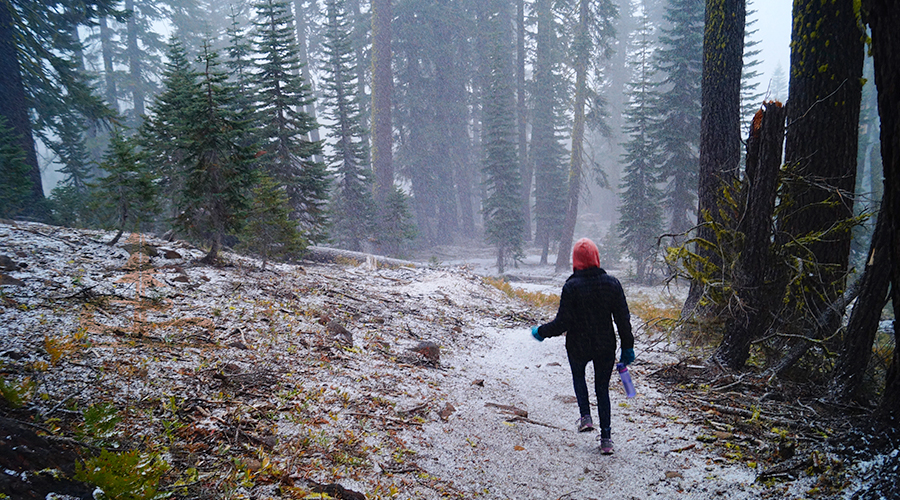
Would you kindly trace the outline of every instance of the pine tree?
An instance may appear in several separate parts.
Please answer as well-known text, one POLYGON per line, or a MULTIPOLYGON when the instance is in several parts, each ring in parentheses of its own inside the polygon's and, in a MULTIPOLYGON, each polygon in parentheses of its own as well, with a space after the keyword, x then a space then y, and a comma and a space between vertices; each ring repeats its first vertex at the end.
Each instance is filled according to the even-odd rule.
POLYGON ((297 257, 305 250, 307 243, 298 230, 296 225, 289 217, 291 210, 284 187, 268 176, 263 175, 252 191, 251 203, 244 219, 243 229, 240 234, 242 240, 237 249, 254 253, 263 258, 263 269, 270 258, 289 257, 297 257))
POLYGON ((156 80, 163 67, 161 55, 166 49, 166 44, 154 26, 164 15, 157 0, 125 0, 124 7, 127 18, 118 31, 123 48, 121 53, 122 63, 128 67, 128 72, 124 75, 123 90, 131 95, 131 109, 126 113, 129 126, 136 129, 142 124, 146 103, 157 91, 156 80))
POLYGON ((139 131, 139 138, 142 149, 140 155, 143 162, 160 177, 160 188, 162 197, 168 204, 163 208, 170 219, 176 217, 182 202, 179 198, 183 190, 183 162, 187 154, 187 130, 191 119, 190 110, 195 96, 198 75, 191 67, 183 46, 177 38, 171 38, 167 52, 167 61, 163 76, 163 91, 157 95, 150 108, 150 115, 143 123, 139 131))
POLYGON ((564 28, 558 21, 550 0, 538 0, 534 5, 534 15, 537 21, 537 42, 534 62, 533 91, 533 121, 530 153, 535 179, 534 189, 535 201, 534 216, 536 225, 535 242, 541 250, 541 263, 546 265, 550 242, 559 240, 561 227, 566 213, 566 193, 565 150, 562 129, 567 125, 564 114, 567 84, 563 62, 565 48, 560 36, 564 28))
MULTIPOLYGON (((588 126, 606 137, 610 135, 606 121, 606 101, 596 90, 604 81, 602 63, 609 60, 613 50, 612 46, 616 33, 614 21, 618 19, 618 10, 610 0, 580 0, 576 2, 577 10, 577 20, 571 41, 571 50, 573 54, 574 86, 571 141, 571 152, 568 171, 565 217, 561 228, 560 241, 555 267, 558 272, 570 268, 570 257, 582 188, 582 181, 585 176, 585 137, 588 126), (594 74, 593 82, 589 81, 592 73, 594 74)), ((598 165, 595 169, 602 176, 604 171, 598 165)))
POLYGON ((72 107, 79 115, 92 118, 102 118, 106 113, 101 100, 94 95, 83 73, 79 72, 75 56, 81 47, 75 35, 78 26, 89 23, 113 10, 114 2, 110 0, 91 0, 79 3, 77 15, 71 15, 71 5, 60 0, 54 0, 38 3, 31 0, 11 0, 0 3, 0 115, 5 118, 7 127, 11 128, 19 148, 25 155, 25 161, 30 168, 26 175, 13 177, 7 181, 12 185, 30 187, 29 199, 23 208, 33 216, 46 217, 41 176, 35 146, 35 136, 44 139, 53 133, 53 118, 72 107))
POLYGON ((261 147, 267 152, 260 160, 266 172, 286 188, 292 209, 292 218, 298 220, 306 238, 313 242, 325 241, 327 232, 326 204, 329 181, 324 164, 313 159, 322 152, 322 143, 308 141, 307 136, 318 125, 302 108, 312 102, 310 88, 299 75, 300 66, 293 28, 293 21, 288 4, 280 0, 262 0, 256 7, 256 18, 254 22, 254 45, 257 55, 255 76, 257 124, 261 137, 261 147))
POLYGON ((207 41, 200 56, 201 70, 196 94, 191 104, 186 130, 185 157, 183 161, 185 178, 176 223, 178 227, 195 236, 203 236, 210 244, 210 250, 204 259, 211 262, 216 260, 224 236, 239 230, 243 214, 248 207, 249 190, 255 183, 256 172, 252 164, 253 156, 250 150, 242 144, 248 121, 230 110, 228 101, 234 90, 226 85, 227 77, 218 65, 218 54, 211 50, 207 41))
POLYGON ((777 63, 772 75, 769 85, 768 94, 771 99, 786 102, 788 95, 788 81, 784 70, 780 62, 777 63))
POLYGON ((349 16, 345 0, 326 0, 327 17, 324 50, 324 71, 325 113, 332 123, 329 136, 333 153, 326 158, 336 175, 337 188, 332 203, 332 238, 350 250, 359 251, 371 232, 373 222, 374 202, 372 198, 372 181, 368 158, 368 147, 362 122, 359 100, 356 85, 359 73, 355 66, 356 57, 351 41, 349 16))
POLYGON ((669 28, 662 28, 659 38, 660 49, 655 52, 656 69, 662 77, 658 108, 661 116, 652 134, 663 156, 660 166, 662 178, 666 183, 662 201, 669 219, 669 233, 680 234, 692 227, 696 209, 696 193, 698 180, 701 104, 701 87, 703 42, 704 0, 669 0, 665 17, 669 24, 669 28))
POLYGON ((157 193, 154 175, 138 160, 132 141, 124 138, 118 128, 111 136, 108 150, 100 166, 105 175, 101 177, 92 191, 92 198, 98 202, 92 207, 108 214, 110 226, 118 230, 117 234, 108 244, 113 246, 120 238, 129 223, 134 227, 140 227, 141 222, 151 218, 157 211, 156 197, 157 193))
POLYGON ((657 185, 660 173, 657 164, 660 157, 657 145, 652 136, 653 122, 656 117, 656 96, 654 90, 652 60, 652 30, 645 12, 642 27, 634 35, 634 50, 630 58, 633 68, 633 81, 626 85, 628 103, 624 113, 625 122, 624 133, 630 138, 624 145, 624 172, 621 185, 618 230, 622 246, 634 262, 636 279, 640 282, 646 281, 648 271, 652 271, 657 236, 662 233, 662 209, 658 201, 662 194, 657 185))
POLYGON ((752 17, 758 12, 750 9, 751 2, 747 1, 747 20, 745 29, 744 54, 744 61, 741 82, 741 119, 743 135, 746 136, 749 131, 750 123, 757 110, 760 109, 765 93, 759 90, 760 83, 756 80, 762 75, 756 69, 762 62, 757 58, 761 53, 761 49, 755 48, 760 42, 752 38, 758 30, 751 27, 759 21, 752 17))
POLYGON ((508 32, 509 18, 508 6, 502 2, 492 3, 490 69, 488 77, 488 93, 484 96, 483 113, 484 127, 482 140, 485 156, 483 175, 487 196, 484 202, 485 231, 488 242, 497 246, 497 260, 498 272, 502 274, 507 264, 519 260, 522 254, 524 224, 520 200, 521 184, 520 171, 517 163, 514 83, 514 74, 512 66, 512 43, 508 32))
POLYGON ((0 218, 11 218, 16 216, 24 210, 26 201, 31 191, 31 186, 28 177, 30 167, 26 161, 26 157, 14 135, 14 131, 7 124, 6 118, 0 114, 0 169, 3 173, 0 177, 0 218))

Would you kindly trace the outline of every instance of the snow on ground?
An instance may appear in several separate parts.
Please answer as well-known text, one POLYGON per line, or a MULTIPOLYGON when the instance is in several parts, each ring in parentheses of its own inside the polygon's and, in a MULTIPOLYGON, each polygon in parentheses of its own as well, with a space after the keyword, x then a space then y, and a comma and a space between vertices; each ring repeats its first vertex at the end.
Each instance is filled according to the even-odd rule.
MULTIPOLYGON (((673 393, 657 385, 648 375, 678 358, 671 343, 649 335, 636 317, 638 361, 631 368, 639 396, 626 400, 615 377, 612 382, 614 456, 599 456, 597 433, 576 433, 577 410, 562 339, 532 340, 529 326, 551 319, 554 311, 537 311, 485 284, 478 274, 495 274, 490 252, 438 248, 422 267, 372 267, 370 263, 271 265, 264 270, 256 259, 226 253, 224 267, 207 267, 196 262, 204 253, 191 245, 134 235, 112 247, 104 244, 112 234, 0 221, 0 253, 28 266, 5 272, 15 283, 0 287, 0 371, 7 382, 37 381, 26 410, 58 421, 63 433, 80 429, 79 410, 101 402, 114 405, 124 417, 118 428, 121 441, 162 453, 175 470, 166 480, 184 482, 182 498, 316 498, 315 484, 335 483, 371 498, 601 499, 754 498, 773 491, 754 482, 757 474, 742 461, 723 458, 722 449, 698 441, 705 420, 672 404, 673 393), (440 345, 440 363, 434 363, 411 351, 425 340, 440 345), (197 470, 190 478, 178 476, 189 468, 197 470)), ((520 287, 557 294, 566 277, 530 257, 509 272, 520 287)), ((666 303, 660 288, 632 287, 623 279, 629 299, 666 303)), ((783 498, 800 497, 810 484, 797 480, 783 498)), ((0 412, 14 417, 24 409, 0 412)))

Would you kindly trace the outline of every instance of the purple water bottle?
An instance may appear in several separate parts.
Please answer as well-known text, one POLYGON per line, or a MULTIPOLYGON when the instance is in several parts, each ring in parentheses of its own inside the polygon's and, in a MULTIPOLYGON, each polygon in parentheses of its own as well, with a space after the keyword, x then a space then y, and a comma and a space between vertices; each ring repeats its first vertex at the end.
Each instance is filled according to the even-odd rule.
POLYGON ((633 398, 636 396, 636 392, 634 386, 630 373, 628 371, 627 366, 622 363, 617 363, 616 368, 620 376, 621 381, 625 390, 627 398, 633 398))

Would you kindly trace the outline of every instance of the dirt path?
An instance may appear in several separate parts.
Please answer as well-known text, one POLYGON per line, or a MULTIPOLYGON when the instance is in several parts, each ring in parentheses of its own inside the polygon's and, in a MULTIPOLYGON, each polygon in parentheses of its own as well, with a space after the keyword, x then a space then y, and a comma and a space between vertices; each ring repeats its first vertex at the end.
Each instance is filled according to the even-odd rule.
POLYGON ((730 499, 756 498, 760 492, 752 486, 755 474, 743 465, 730 465, 695 438, 704 431, 671 406, 646 375, 657 367, 653 361, 664 355, 658 352, 639 352, 639 360, 632 368, 639 396, 627 401, 616 377, 611 384, 613 438, 617 452, 611 456, 600 456, 598 445, 599 433, 576 433, 574 424, 579 414, 575 403, 563 339, 552 339, 539 343, 531 339, 527 329, 480 328, 482 342, 468 351, 446 359, 442 387, 447 401, 457 409, 445 422, 433 422, 424 427, 428 444, 419 450, 419 466, 434 475, 453 482, 474 497, 524 499, 586 499, 723 498, 726 492, 730 499), (509 421, 513 416, 501 406, 511 406, 528 411, 527 420, 509 421))

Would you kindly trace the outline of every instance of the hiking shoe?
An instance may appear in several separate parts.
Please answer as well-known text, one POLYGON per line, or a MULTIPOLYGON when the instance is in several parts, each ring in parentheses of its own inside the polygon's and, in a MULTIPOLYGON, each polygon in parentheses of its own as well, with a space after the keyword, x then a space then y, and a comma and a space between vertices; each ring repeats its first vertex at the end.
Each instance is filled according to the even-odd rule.
POLYGON ((591 416, 589 415, 585 415, 580 418, 578 426, 578 432, 586 432, 593 431, 594 429, 591 416))
POLYGON ((602 438, 600 445, 600 451, 601 455, 610 455, 614 453, 612 440, 608 438, 602 438))

